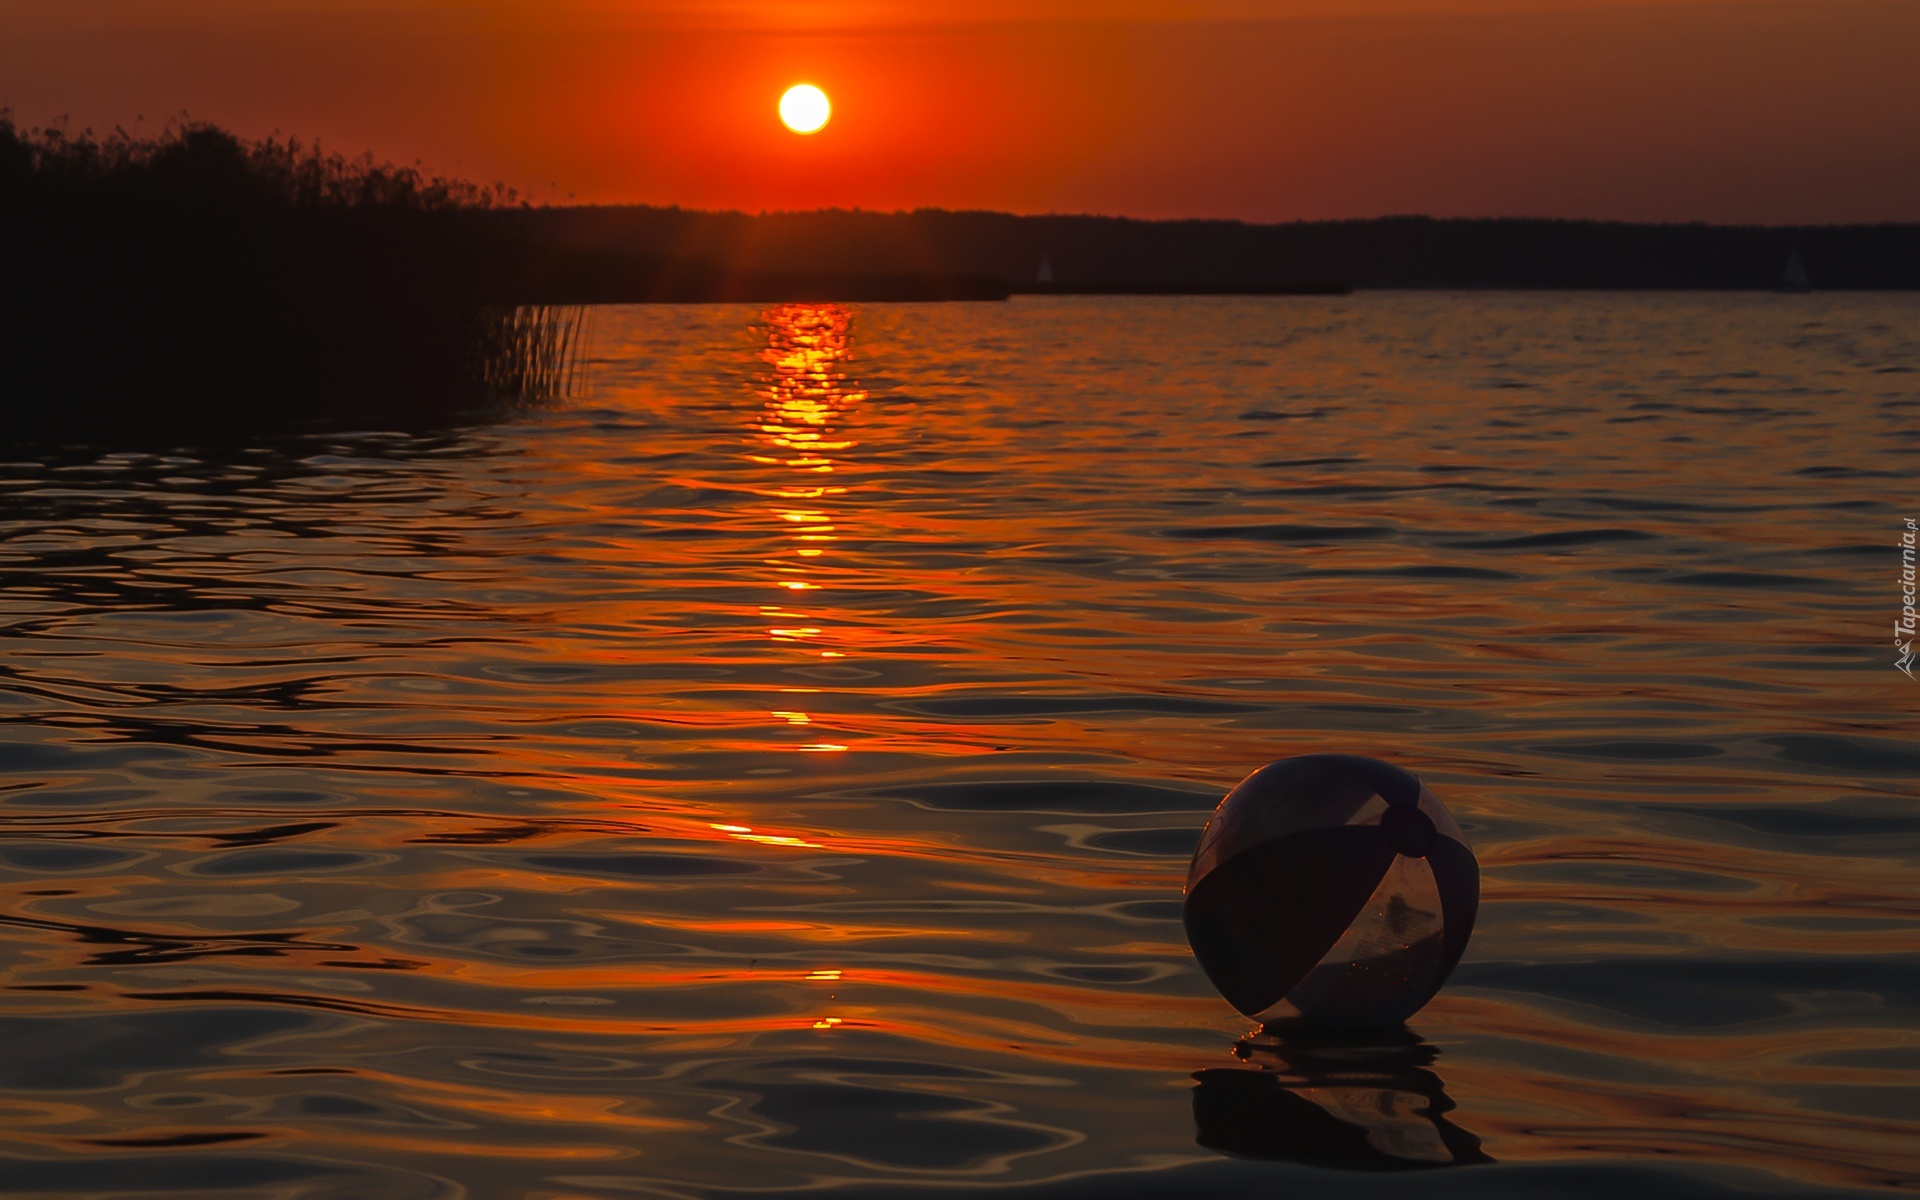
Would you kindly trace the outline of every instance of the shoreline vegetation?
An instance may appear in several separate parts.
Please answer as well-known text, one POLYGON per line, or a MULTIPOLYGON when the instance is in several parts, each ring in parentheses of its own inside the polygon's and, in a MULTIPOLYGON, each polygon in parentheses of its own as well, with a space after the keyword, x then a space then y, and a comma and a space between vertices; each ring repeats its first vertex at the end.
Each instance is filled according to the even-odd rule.
POLYGON ((532 207, 501 187, 487 188, 282 140, 246 141, 209 124, 183 123, 152 137, 22 130, 0 111, 0 341, 11 367, 1 410, 9 437, 82 430, 87 436, 368 423, 387 428, 438 424, 469 414, 554 403, 573 388, 586 305, 602 303, 1001 300, 1017 295, 1341 295, 1353 288, 1775 288, 1792 255, 1820 288, 1920 288, 1920 224, 1774 228, 1531 220, 1438 220, 1414 217, 1278 225, 945 211, 742 214, 639 206, 532 207))
POLYGON ((464 411, 547 402, 565 394, 571 380, 581 313, 564 307, 521 305, 508 285, 515 263, 483 219, 512 202, 508 194, 366 160, 351 160, 291 141, 246 142, 210 125, 183 124, 151 138, 22 131, 0 116, 0 343, 9 366, 4 417, 9 435, 76 431, 92 437, 348 422, 407 427, 441 422, 464 411))

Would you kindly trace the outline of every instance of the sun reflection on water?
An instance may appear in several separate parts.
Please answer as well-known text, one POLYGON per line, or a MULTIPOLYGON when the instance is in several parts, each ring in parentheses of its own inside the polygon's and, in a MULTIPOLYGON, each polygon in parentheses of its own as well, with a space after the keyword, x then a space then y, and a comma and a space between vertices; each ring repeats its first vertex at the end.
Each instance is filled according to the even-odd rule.
POLYGON ((1871 1188, 1912 1176, 1915 1125, 1894 1103, 1912 1085, 1913 787, 1920 765, 1892 711, 1912 685, 1857 643, 1886 609, 1871 580, 1898 438, 1913 425, 1911 302, 1756 298, 1736 335, 1712 334, 1730 299, 1377 297, 1309 326, 1290 302, 1038 301, 1010 306, 661 306, 605 313, 595 354, 614 383, 598 403, 455 439, 341 438, 207 459, 59 454, 6 464, 9 645, 0 728, 0 931, 4 1180, 23 1170, 367 1164, 353 1195, 410 1195, 484 1167, 500 1194, 673 1194, 1069 1180, 1150 1168, 1202 1192, 1219 1164, 1298 1191, 1302 1173, 1493 1159, 1559 1181, 1614 1160, 1673 1190, 1691 1164, 1871 1188), (1398 1042, 1235 1039, 1243 1024, 1194 971, 1177 916, 1188 854, 1220 791, 1265 757, 1336 746, 1385 753, 1426 773, 1473 828, 1487 883, 1480 928, 1462 971, 1398 1042))
MULTIPOLYGON (((843 430, 843 416, 868 395, 845 370, 852 358, 853 312, 842 305, 793 303, 773 306, 761 314, 766 343, 759 356, 768 371, 757 394, 763 406, 754 417, 751 462, 784 468, 804 478, 756 490, 769 501, 767 508, 788 548, 766 563, 775 573, 774 586, 788 594, 823 593, 814 600, 825 600, 821 571, 832 543, 839 540, 837 520, 826 502, 845 496, 849 488, 805 477, 832 476, 859 442, 843 430)), ((766 636, 778 645, 797 649, 810 658, 844 658, 846 652, 821 644, 834 636, 813 612, 777 604, 763 604, 760 613, 768 622, 766 636)), ((796 727, 811 725, 813 717, 799 710, 775 710, 769 714, 796 727)), ((818 741, 797 747, 804 753, 834 753, 849 748, 840 742, 818 741)))

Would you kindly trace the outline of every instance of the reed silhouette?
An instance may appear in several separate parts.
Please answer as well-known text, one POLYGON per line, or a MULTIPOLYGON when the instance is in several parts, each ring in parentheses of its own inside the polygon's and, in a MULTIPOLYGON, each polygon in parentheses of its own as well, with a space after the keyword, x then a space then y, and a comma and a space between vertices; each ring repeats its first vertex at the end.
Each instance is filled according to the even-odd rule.
POLYGON ((486 216, 511 202, 511 194, 363 159, 351 160, 290 140, 245 141, 213 126, 185 122, 152 137, 24 130, 0 115, 0 436, 79 432, 95 439, 121 433, 208 433, 230 428, 341 422, 409 428, 472 410, 549 401, 569 387, 579 310, 515 304, 512 281, 527 250, 503 242, 486 216))

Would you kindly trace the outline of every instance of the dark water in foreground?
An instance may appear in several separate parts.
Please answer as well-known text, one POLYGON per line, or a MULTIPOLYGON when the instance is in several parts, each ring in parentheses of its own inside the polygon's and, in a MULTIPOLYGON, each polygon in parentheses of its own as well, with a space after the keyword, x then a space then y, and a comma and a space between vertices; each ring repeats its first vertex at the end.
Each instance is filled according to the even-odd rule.
POLYGON ((1920 441, 1920 298, 1365 295, 1345 300, 1049 300, 985 306, 600 309, 589 399, 565 412, 456 435, 338 437, 211 455, 47 451, 0 469, 6 639, 0 711, 0 1192, 342 1198, 700 1196, 769 1189, 1125 1195, 1213 1187, 1250 1195, 1798 1194, 1920 1185, 1920 685, 1894 669, 1899 553, 1920 441), (1418 771, 1463 821, 1485 872, 1480 927, 1454 982, 1402 1034, 1323 1046, 1255 1039, 1194 969, 1176 917, 1187 855, 1219 794, 1267 759, 1322 748, 1378 754, 1418 771))

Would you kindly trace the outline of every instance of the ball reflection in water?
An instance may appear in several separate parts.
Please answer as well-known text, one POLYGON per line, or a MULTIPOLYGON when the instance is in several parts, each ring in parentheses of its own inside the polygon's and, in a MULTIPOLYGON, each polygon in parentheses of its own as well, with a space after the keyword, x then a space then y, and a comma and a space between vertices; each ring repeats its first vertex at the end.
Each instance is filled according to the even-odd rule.
POLYGON ((1459 960, 1472 929, 1478 902, 1478 866, 1455 820, 1416 776, 1380 760, 1322 753, 1279 760, 1252 773, 1226 796, 1203 831, 1187 880, 1183 918, 1190 944, 1207 977, 1239 1012, 1264 1021, 1291 1018, 1322 1028, 1377 1028, 1402 1023, 1431 999, 1459 960))

